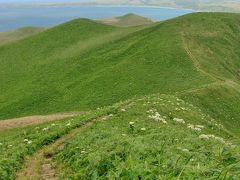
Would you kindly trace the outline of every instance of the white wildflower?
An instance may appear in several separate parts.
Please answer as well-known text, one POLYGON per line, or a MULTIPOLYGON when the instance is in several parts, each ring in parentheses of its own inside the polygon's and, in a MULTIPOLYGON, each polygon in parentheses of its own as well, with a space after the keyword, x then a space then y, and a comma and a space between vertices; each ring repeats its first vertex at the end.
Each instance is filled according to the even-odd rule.
POLYGON ((109 117, 113 117, 113 114, 109 114, 109 117))
POLYGON ((31 144, 32 144, 32 141, 29 141, 26 143, 31 144))
POLYGON ((43 131, 47 131, 49 129, 47 128, 43 128, 43 131))
POLYGON ((121 109, 121 112, 126 112, 126 109, 121 109))
POLYGON ((195 127, 193 130, 200 132, 201 132, 202 129, 200 128, 195 127))
POLYGON ((146 128, 141 128, 141 131, 146 131, 146 128))
POLYGON ((224 144, 225 142, 226 141, 222 138, 220 137, 216 137, 215 135, 214 139, 224 144))
POLYGON ((54 123, 52 123, 51 126, 56 126, 56 124, 54 123))
POLYGON ((67 127, 71 126, 71 125, 70 121, 68 124, 66 124, 67 127))
POLYGON ((209 140, 209 136, 204 134, 203 134, 199 136, 199 138, 205 140, 209 140))
POLYGON ((181 149, 183 152, 188 153, 189 153, 189 150, 187 149, 181 149))
POLYGON ((24 139, 24 142, 28 142, 29 140, 28 139, 24 139))
POLYGON ((134 125, 136 123, 132 122, 129 122, 129 125, 134 125))
POLYGON ((205 127, 202 125, 196 125, 195 127, 202 129, 205 127))
POLYGON ((167 120, 166 122, 165 118, 161 117, 161 115, 157 112, 156 111, 154 115, 150 115, 148 116, 149 118, 154 120, 157 121, 161 122, 165 124, 167 124, 167 120))
POLYGON ((194 131, 200 132, 202 129, 198 126, 196 126, 192 124, 188 124, 187 127, 188 128, 194 131))
POLYGON ((183 119, 177 118, 175 118, 172 120, 178 123, 185 124, 185 121, 183 119))
POLYGON ((222 137, 218 137, 214 135, 211 134, 207 135, 203 134, 198 137, 201 139, 207 140, 211 139, 215 140, 224 144, 226 144, 226 142, 222 137))

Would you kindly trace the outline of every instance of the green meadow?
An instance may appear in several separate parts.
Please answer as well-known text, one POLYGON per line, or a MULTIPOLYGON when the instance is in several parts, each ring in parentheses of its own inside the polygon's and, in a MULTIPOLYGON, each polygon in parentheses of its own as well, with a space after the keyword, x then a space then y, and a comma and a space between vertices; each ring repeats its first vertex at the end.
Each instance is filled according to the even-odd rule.
MULTIPOLYGON (((240 15, 232 13, 194 13, 161 22, 149 22, 144 18, 131 14, 122 17, 121 25, 117 24, 110 25, 86 19, 77 19, 16 41, 0 45, 0 120, 35 115, 44 115, 62 112, 70 112, 81 111, 83 115, 72 118, 19 128, 9 129, 0 129, 0 179, 22 179, 19 173, 27 167, 26 158, 36 157, 35 153, 49 146, 52 152, 44 152, 51 155, 51 165, 54 170, 54 177, 60 179, 240 179, 240 173, 240 105, 240 40, 240 15), (71 133, 74 129, 78 131, 73 137, 64 141, 63 145, 56 148, 53 143, 71 133), (129 26, 129 22, 134 22, 136 26, 129 26)), ((41 179, 41 165, 36 171, 41 179)))

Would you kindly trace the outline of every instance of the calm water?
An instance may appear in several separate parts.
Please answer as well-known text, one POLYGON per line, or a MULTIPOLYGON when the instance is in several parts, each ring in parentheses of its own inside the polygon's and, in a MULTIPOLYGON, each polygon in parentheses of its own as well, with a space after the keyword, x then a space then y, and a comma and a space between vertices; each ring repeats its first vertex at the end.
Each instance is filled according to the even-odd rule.
POLYGON ((70 20, 76 18, 80 17, 94 19, 100 19, 110 17, 123 15, 127 13, 135 13, 152 19, 156 21, 164 20, 193 12, 190 10, 185 10, 165 8, 153 7, 133 7, 123 6, 119 7, 105 6, 96 6, 86 7, 76 6, 74 7, 17 7, 7 7, 9 8, 0 7, 0 31, 6 31, 8 30, 26 26, 33 26, 44 27, 56 25, 70 20))

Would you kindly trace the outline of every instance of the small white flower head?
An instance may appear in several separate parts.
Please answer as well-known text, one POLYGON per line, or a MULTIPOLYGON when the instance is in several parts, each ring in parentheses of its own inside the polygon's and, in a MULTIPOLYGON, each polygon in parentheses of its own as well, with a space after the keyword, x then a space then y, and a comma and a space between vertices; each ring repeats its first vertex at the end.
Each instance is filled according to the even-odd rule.
POLYGON ((196 128, 192 129, 198 132, 201 132, 202 129, 200 128, 194 127, 196 128))
POLYGON ((71 126, 71 125, 70 121, 68 124, 66 124, 67 127, 71 126))
POLYGON ((162 118, 162 123, 165 124, 167 124, 167 121, 163 119, 162 118))
POLYGON ((129 125, 134 125, 136 123, 132 122, 129 122, 129 125))
POLYGON ((31 144, 32 144, 32 141, 31 140, 26 143, 31 144))
POLYGON ((56 126, 56 124, 54 123, 52 124, 50 125, 52 126, 56 126))
POLYGON ((214 139, 224 144, 226 143, 224 139, 220 137, 214 137, 214 139))
POLYGON ((141 131, 146 131, 146 128, 141 128, 141 131))
POLYGON ((183 152, 188 153, 189 153, 189 150, 187 149, 181 149, 183 152))
POLYGON ((24 142, 28 142, 29 140, 28 139, 24 139, 24 142))
POLYGON ((209 138, 209 135, 207 135, 203 134, 199 136, 200 139, 205 140, 209 140, 210 136, 209 138))
POLYGON ((205 127, 202 125, 196 125, 197 128, 203 129, 205 127))
POLYGON ((48 131, 48 128, 43 128, 43 131, 48 131))
POLYGON ((121 112, 126 112, 126 109, 121 109, 121 112))
POLYGON ((181 124, 185 124, 185 121, 182 119, 178 118, 174 118, 173 121, 174 121, 181 124))
POLYGON ((113 117, 113 114, 109 114, 109 117, 113 117))
POLYGON ((87 152, 83 150, 82 149, 81 154, 85 154, 87 152))

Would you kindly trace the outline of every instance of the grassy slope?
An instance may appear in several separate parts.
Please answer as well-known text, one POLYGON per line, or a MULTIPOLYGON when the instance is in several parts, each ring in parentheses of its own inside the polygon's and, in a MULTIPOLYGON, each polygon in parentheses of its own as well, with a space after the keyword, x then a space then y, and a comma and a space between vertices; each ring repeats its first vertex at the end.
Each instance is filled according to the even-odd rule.
MULTIPOLYGON (((57 163, 57 175, 61 177, 60 179, 112 179, 116 178, 133 179, 139 178, 160 179, 179 178, 181 177, 193 179, 200 177, 204 179, 209 178, 223 178, 238 179, 240 175, 238 170, 240 157, 239 154, 239 140, 227 132, 223 127, 219 121, 204 113, 199 108, 176 97, 171 95, 152 95, 128 100, 106 108, 102 108, 96 111, 87 112, 80 117, 69 119, 16 129, 4 130, 0 130, 0 177, 4 179, 14 179, 15 173, 21 166, 26 155, 30 155, 43 146, 48 144, 67 133, 72 129, 80 126, 97 119, 95 123, 87 125, 79 129, 78 134, 68 141, 65 146, 54 149, 49 153, 56 156, 54 158, 57 163), (190 124, 193 126, 201 125, 200 131, 189 128, 190 124), (201 134, 211 135, 210 139, 201 139, 201 134), (184 123, 174 122, 174 118, 181 118, 184 123), (129 126, 129 122, 136 122, 132 128, 129 126), (156 116, 157 112, 161 115, 156 116), (162 123, 166 120, 166 124, 162 123)), ((37 173, 42 171, 34 166, 37 173)))
POLYGON ((94 125, 80 129, 79 133, 66 144, 64 148, 56 152, 55 158, 59 167, 58 173, 61 179, 200 179, 238 179, 240 176, 238 166, 239 159, 240 157, 238 151, 239 146, 233 147, 229 142, 239 145, 239 141, 235 139, 225 131, 221 124, 210 116, 205 114, 195 106, 173 96, 165 95, 154 95, 135 100, 131 100, 126 104, 122 104, 123 109, 119 108, 119 112, 115 114, 108 120, 94 123, 94 125), (189 128, 190 124, 204 126, 201 130, 194 130, 189 128), (201 139, 202 134, 213 135, 211 139, 201 139), (183 123, 176 122, 173 118, 181 118, 183 123), (131 127, 128 122, 136 123, 131 127), (156 116, 157 112, 161 115, 156 116), (162 123, 166 120, 166 124, 162 123))
POLYGON ((183 28, 183 37, 192 54, 193 59, 198 62, 197 63, 198 68, 204 71, 204 73, 209 75, 216 79, 216 83, 210 85, 199 89, 191 90, 181 95, 184 99, 199 106, 206 113, 217 119, 221 120, 224 125, 235 133, 239 135, 240 133, 239 129, 240 125, 239 118, 239 114, 240 110, 238 105, 240 101, 239 80, 240 58, 239 45, 240 47, 239 37, 240 23, 240 16, 237 14, 209 13, 199 13, 186 16, 182 24, 183 28), (197 21, 194 26, 192 24, 197 21))
POLYGON ((16 117, 16 116, 63 111, 81 110, 111 104, 135 96, 160 92, 164 93, 175 92, 204 84, 211 81, 196 71, 193 66, 182 45, 181 33, 178 28, 181 22, 175 20, 167 21, 163 23, 154 25, 135 33, 136 28, 119 28, 100 24, 86 20, 76 20, 60 26, 46 31, 38 35, 14 44, 3 46, 0 48, 1 60, 1 87, 0 106, 1 118, 16 117))
POLYGON ((143 17, 130 13, 131 14, 127 14, 123 16, 117 17, 101 20, 99 21, 105 24, 116 26, 123 27, 137 26, 144 25, 152 24, 153 22, 152 20, 147 18, 143 17))
POLYGON ((193 103, 203 110, 205 113, 210 115, 214 118, 220 120, 226 128, 227 128, 235 134, 240 137, 240 133, 239 129, 240 125, 239 117, 240 113, 239 108, 240 96, 239 85, 231 84, 227 84, 230 82, 228 82, 221 84, 217 84, 204 88, 198 89, 181 94, 180 97, 184 99, 188 102, 193 103))
POLYGON ((25 27, 23 28, 17 29, 12 31, 6 32, 4 32, 0 33, 0 45, 2 45, 8 43, 13 42, 17 40, 23 39, 30 36, 34 35, 43 31, 45 30, 42 28, 29 27, 25 27))
MULTIPOLYGON (((0 70, 3 84, 4 93, 0 95, 2 106, 1 113, 3 117, 8 117, 34 113, 44 113, 79 109, 106 105, 132 97, 155 93, 176 94, 174 95, 157 95, 138 98, 113 106, 107 113, 113 114, 108 121, 94 123, 93 125, 85 128, 62 149, 56 152, 55 158, 60 166, 59 173, 62 178, 74 178, 78 179, 95 178, 147 178, 152 179, 193 178, 239 179, 239 112, 240 90, 238 77, 236 73, 239 68, 238 60, 237 37, 239 14, 217 14, 199 13, 181 17, 143 29, 133 28, 118 28, 99 24, 86 20, 77 20, 50 30, 34 37, 0 48, 0 52, 4 55, 0 62, 6 67, 0 70), (205 126, 200 131, 187 128, 189 124, 205 126), (14 52, 19 48, 20 56, 26 61, 16 61, 14 52), (210 138, 202 141, 199 137, 203 134, 211 134, 210 138), (173 118, 184 118, 185 124, 174 122, 173 118), (135 122, 133 133, 129 125, 130 120, 135 122), (160 112, 160 119, 150 117, 160 112), (11 101, 12 96, 18 97, 17 102, 11 101), (208 41, 216 32, 213 41, 208 41), (203 20, 205 26, 199 26, 203 20), (38 56, 32 56, 33 51, 38 56), (67 34, 74 34, 65 38, 67 34), (143 132, 140 128, 147 128, 143 132), (27 47, 33 49, 26 51, 27 47), (24 69, 19 69, 20 64, 24 69), (163 118, 167 123, 163 124, 163 118), (41 46, 35 42, 42 43, 41 46), (222 28, 226 29, 225 33, 222 28)), ((34 151, 66 131, 58 126, 49 129, 49 134, 31 129, 20 129, 15 132, 2 131, 0 140, 2 151, 0 174, 14 176, 14 170, 21 165, 22 157, 34 151), (33 139, 32 145, 28 146, 23 142, 24 138, 33 139), (13 144, 17 146, 8 146, 13 144)), ((72 126, 78 126, 80 121, 74 119, 72 126)), ((50 124, 44 124, 40 128, 50 127, 50 124)), ((68 120, 61 122, 64 127, 68 120)))
POLYGON ((184 33, 185 40, 190 48, 192 53, 200 64, 201 68, 210 73, 221 78, 225 78, 237 81, 237 75, 240 69, 240 51, 238 50, 240 45, 239 38, 240 22, 240 18, 239 14, 215 13, 199 13, 187 16, 183 19, 182 30, 184 33))
POLYGON ((42 114, 55 112, 81 110, 107 105, 136 96, 155 93, 170 93, 181 92, 180 96, 191 103, 195 104, 205 112, 215 118, 221 120, 224 125, 238 135, 240 125, 238 121, 239 111, 238 105, 239 101, 239 81, 238 70, 240 69, 238 48, 239 14, 211 13, 198 13, 181 17, 161 23, 157 23, 145 28, 119 28, 100 24, 87 20, 76 20, 52 29, 38 35, 13 44, 0 47, 1 79, 0 112, 0 119, 12 117, 35 114, 42 114), (186 45, 191 54, 186 52, 186 45))

